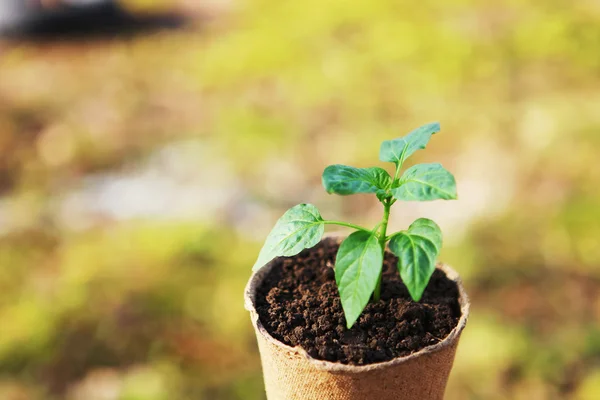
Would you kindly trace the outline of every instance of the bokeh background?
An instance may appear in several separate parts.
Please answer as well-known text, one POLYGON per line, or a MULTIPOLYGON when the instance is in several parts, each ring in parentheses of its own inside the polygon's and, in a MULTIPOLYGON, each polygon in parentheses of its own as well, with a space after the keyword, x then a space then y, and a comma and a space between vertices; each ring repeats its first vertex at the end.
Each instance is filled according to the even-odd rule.
POLYGON ((377 158, 380 141, 401 136, 423 123, 439 120, 443 130, 411 162, 441 162, 457 176, 459 201, 397 204, 392 212, 391 229, 401 230, 418 217, 435 218, 446 234, 442 259, 461 272, 473 302, 471 319, 463 336, 446 399, 600 399, 600 2, 593 0, 420 1, 390 0, 289 0, 123 1, 65 17, 56 1, 43 2, 52 12, 36 22, 5 28, 15 15, 14 0, 0 0, 6 35, 0 39, 0 398, 8 400, 93 400, 264 399, 260 362, 241 294, 260 246, 276 219, 290 206, 307 201, 317 205, 324 216, 373 226, 382 212, 376 200, 364 194, 345 198, 326 195, 320 184, 321 171, 332 163, 383 167, 377 158))

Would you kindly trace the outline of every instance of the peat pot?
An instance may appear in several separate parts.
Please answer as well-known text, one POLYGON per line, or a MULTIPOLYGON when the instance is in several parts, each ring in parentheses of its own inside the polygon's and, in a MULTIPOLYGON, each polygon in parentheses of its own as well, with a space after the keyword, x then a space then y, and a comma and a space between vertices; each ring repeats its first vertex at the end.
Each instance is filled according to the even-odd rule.
MULTIPOLYGON (((268 400, 363 400, 367 399, 388 400, 442 400, 461 333, 467 322, 470 304, 458 274, 447 265, 438 264, 438 268, 451 280, 455 282, 458 288, 458 302, 461 314, 456 325, 447 336, 438 342, 406 356, 392 359, 388 361, 358 366, 326 361, 313 358, 301 347, 291 347, 272 337, 262 324, 256 309, 257 290, 265 278, 277 264, 277 258, 252 275, 245 289, 245 307, 249 311, 257 339, 261 358, 266 392, 268 400)), ((340 243, 343 238, 338 236, 333 239, 340 243)))

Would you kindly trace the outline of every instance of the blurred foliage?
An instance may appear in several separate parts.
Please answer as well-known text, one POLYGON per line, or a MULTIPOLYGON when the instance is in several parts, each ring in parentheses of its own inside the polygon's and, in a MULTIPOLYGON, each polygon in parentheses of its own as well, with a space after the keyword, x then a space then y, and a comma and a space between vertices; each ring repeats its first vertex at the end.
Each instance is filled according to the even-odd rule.
MULTIPOLYGON (((243 288, 260 245, 278 215, 297 202, 315 202, 325 216, 372 224, 381 211, 366 197, 339 198, 326 195, 320 186, 322 167, 335 162, 369 167, 381 140, 398 136, 423 123, 439 119, 443 131, 432 140, 429 155, 416 154, 416 162, 439 160, 457 176, 460 200, 456 202, 402 205, 390 220, 399 229, 418 217, 434 217, 446 234, 443 258, 461 272, 473 301, 473 314, 462 339, 447 395, 447 399, 597 399, 600 395, 600 207, 600 112, 600 7, 595 1, 506 1, 494 3, 470 0, 408 2, 391 0, 306 2, 256 0, 247 2, 204 2, 199 8, 182 1, 181 9, 194 10, 195 19, 181 29, 86 38, 83 31, 78 41, 0 40, 0 398, 10 400, 64 399, 75 400, 263 399, 262 380, 255 340, 242 301, 243 288)), ((167 2, 124 1, 128 9, 143 12, 161 11, 167 2)))

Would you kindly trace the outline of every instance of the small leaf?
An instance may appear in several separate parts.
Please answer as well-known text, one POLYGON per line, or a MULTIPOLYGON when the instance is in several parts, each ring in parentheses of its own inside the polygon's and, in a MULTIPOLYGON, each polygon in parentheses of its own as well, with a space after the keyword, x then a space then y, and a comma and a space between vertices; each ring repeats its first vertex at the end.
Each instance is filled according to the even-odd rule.
POLYGON ((300 204, 291 208, 279 219, 267 238, 253 267, 254 271, 258 270, 274 258, 280 256, 292 256, 300 253, 303 249, 315 246, 322 238, 324 231, 324 222, 318 210, 314 205, 308 204, 300 204))
POLYGON ((411 296, 414 301, 419 301, 435 269, 436 261, 442 246, 442 234, 440 228, 436 223, 428 219, 422 218, 415 221, 407 230, 394 235, 390 241, 389 246, 390 250, 399 258, 398 267, 401 277, 411 296))
POLYGON ((378 167, 362 168, 358 168, 342 165, 332 165, 325 168, 322 177, 322 183, 327 192, 342 195, 349 195, 359 193, 380 193, 385 194, 386 189, 390 186, 391 178, 387 171, 378 167))
POLYGON ((407 201, 428 201, 440 199, 448 200, 457 198, 457 194, 455 178, 450 172, 443 168, 441 164, 436 163, 432 164, 419 164, 407 169, 400 179, 397 187, 392 188, 391 192, 396 199, 407 201))
POLYGON ((392 198, 393 197, 391 193, 390 193, 386 190, 381 190, 376 193, 376 197, 377 197, 379 201, 383 203, 383 202, 392 198))
POLYGON ((388 162, 393 162, 397 165, 402 165, 406 159, 419 149, 424 149, 429 141, 432 135, 440 130, 440 124, 436 122, 424 125, 412 131, 405 137, 387 141, 384 141, 381 146, 379 157, 381 161, 388 162))
POLYGON ((335 276, 340 295, 348 329, 352 327, 368 303, 374 290, 382 270, 383 256, 381 247, 374 232, 357 231, 351 234, 341 244, 336 257, 335 268, 335 276))

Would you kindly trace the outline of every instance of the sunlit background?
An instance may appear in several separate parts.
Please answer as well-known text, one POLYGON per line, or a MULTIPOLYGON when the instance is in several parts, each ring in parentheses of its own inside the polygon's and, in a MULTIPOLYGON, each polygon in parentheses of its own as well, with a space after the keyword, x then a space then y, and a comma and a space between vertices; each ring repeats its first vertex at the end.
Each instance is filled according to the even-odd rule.
POLYGON ((325 194, 319 178, 324 167, 337 162, 362 167, 377 165, 379 144, 427 122, 440 121, 443 130, 411 162, 440 162, 457 176, 459 201, 398 204, 392 210, 391 229, 401 230, 417 217, 433 217, 446 233, 442 259, 460 271, 473 302, 472 315, 462 339, 447 393, 447 400, 600 399, 600 2, 593 0, 422 1, 374 0, 289 0, 125 1, 116 6, 106 1, 70 1, 93 9, 66 10, 60 1, 0 1, 0 128, 0 400, 109 400, 264 399, 260 361, 242 293, 259 248, 274 222, 288 208, 303 201, 317 205, 324 217, 374 226, 382 211, 374 196, 335 197, 325 194), (25 15, 44 4, 41 18, 25 15))

